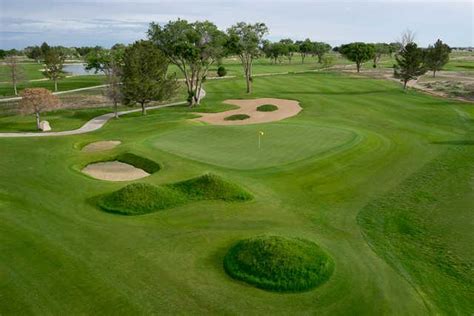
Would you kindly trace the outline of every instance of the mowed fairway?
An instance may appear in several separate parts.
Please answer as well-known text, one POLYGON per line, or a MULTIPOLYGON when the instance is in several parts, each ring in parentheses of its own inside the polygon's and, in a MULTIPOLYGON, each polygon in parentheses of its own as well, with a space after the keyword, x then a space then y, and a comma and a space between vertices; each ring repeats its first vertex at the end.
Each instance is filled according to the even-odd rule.
MULTIPOLYGON (((184 107, 165 108, 149 112, 147 117, 131 115, 109 123, 98 132, 68 137, 48 137, 33 139, 0 139, 0 314, 290 314, 412 314, 473 314, 473 245, 474 107, 470 104, 449 101, 413 92, 404 93, 396 83, 334 74, 316 73, 255 78, 253 99, 267 97, 298 100, 303 109, 296 117, 275 123, 243 126, 212 126, 187 120, 196 116, 184 107), (255 199, 245 202, 199 201, 141 216, 123 216, 103 212, 93 202, 97 196, 120 189, 130 182, 106 182, 90 178, 79 172, 85 165, 123 152, 131 152, 160 163, 162 170, 138 181, 161 185, 189 179, 210 172, 240 186, 253 195, 255 199), (262 290, 231 278, 224 271, 223 260, 229 248, 239 240, 264 234, 304 238, 316 242, 334 261, 334 272, 328 281, 313 290, 295 294, 282 294, 262 290), (121 140, 122 144, 107 152, 86 153, 79 150, 82 145, 97 140, 121 140), (264 131, 261 149, 257 147, 258 131, 264 131)), ((207 81, 204 108, 223 108, 221 101, 246 97, 243 79, 207 81)))

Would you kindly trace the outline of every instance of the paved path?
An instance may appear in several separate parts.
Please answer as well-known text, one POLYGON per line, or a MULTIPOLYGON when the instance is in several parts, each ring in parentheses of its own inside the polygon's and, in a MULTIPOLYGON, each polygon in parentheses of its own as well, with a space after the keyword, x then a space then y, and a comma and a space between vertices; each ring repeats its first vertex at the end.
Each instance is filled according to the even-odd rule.
MULTIPOLYGON (((98 130, 99 129, 104 126, 107 121, 114 117, 114 113, 108 113, 94 118, 85 123, 82 127, 74 130, 63 131, 57 132, 22 132, 0 133, 0 138, 27 137, 39 137, 62 136, 82 134, 98 130)), ((147 110, 159 109, 160 108, 173 106, 186 104, 186 101, 177 102, 149 107, 147 107, 147 110)), ((141 108, 132 110, 118 112, 118 116, 141 111, 141 108)), ((206 91, 201 88, 200 99, 203 99, 206 95, 206 91)))

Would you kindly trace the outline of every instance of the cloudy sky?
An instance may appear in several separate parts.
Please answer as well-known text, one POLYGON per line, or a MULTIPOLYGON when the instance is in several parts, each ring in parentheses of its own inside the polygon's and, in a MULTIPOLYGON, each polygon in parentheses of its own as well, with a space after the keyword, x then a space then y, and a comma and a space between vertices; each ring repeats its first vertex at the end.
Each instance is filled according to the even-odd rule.
POLYGON ((40 44, 45 41, 53 45, 75 46, 98 45, 108 47, 118 42, 129 43, 144 37, 150 21, 162 23, 178 18, 186 19, 190 21, 208 19, 223 29, 238 21, 257 22, 265 22, 270 28, 269 39, 275 40, 288 37, 295 39, 309 38, 335 45, 351 41, 388 42, 396 40, 403 30, 410 29, 416 33, 416 39, 419 44, 425 46, 440 38, 452 46, 474 46, 474 0, 421 0, 417 1, 405 0, 285 0, 163 0, 75 0, 0 0, 0 48, 22 48, 26 46, 40 44))

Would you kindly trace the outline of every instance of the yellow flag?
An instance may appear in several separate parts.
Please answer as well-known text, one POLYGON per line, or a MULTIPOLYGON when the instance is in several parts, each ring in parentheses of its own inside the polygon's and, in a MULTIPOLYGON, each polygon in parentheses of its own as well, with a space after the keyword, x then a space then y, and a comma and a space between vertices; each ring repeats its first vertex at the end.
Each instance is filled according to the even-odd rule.
POLYGON ((259 134, 263 136, 264 134, 264 132, 263 131, 258 132, 261 133, 259 134))

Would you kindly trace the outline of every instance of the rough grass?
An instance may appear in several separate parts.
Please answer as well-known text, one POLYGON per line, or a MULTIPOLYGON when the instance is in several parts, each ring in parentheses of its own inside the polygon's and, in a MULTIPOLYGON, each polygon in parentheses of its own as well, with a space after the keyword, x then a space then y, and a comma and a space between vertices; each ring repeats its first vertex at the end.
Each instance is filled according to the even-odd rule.
POLYGON ((257 111, 266 112, 270 112, 278 110, 278 107, 274 105, 270 104, 266 104, 257 107, 257 111))
POLYGON ((224 259, 224 267, 227 273, 234 278, 248 283, 263 289, 281 292, 297 292, 311 289, 327 281, 333 272, 334 264, 332 260, 319 246, 308 240, 275 236, 261 236, 240 241, 230 249, 224 259))
POLYGON ((250 118, 250 116, 246 114, 235 114, 224 118, 224 120, 229 121, 240 120, 244 120, 250 118))
POLYGON ((150 213, 159 210, 176 206, 184 202, 182 197, 178 192, 163 186, 159 187, 151 184, 143 183, 135 183, 126 186, 119 190, 104 196, 98 200, 98 205, 104 210, 113 213, 117 213, 123 215, 138 215, 150 213))
POLYGON ((98 203, 99 207, 106 211, 126 215, 140 215, 174 207, 191 201, 208 200, 239 201, 246 201, 252 199, 252 195, 245 191, 235 184, 226 181, 215 175, 207 174, 202 176, 173 184, 157 186, 151 184, 141 183, 131 184, 119 190, 103 196, 98 199, 98 203))

